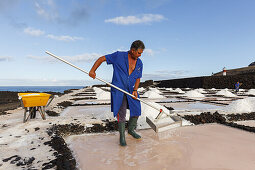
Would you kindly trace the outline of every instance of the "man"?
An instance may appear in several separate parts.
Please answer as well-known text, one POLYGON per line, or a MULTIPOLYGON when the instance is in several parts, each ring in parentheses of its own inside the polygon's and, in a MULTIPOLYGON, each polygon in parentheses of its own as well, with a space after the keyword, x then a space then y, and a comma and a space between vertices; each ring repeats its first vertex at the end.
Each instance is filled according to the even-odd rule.
MULTIPOLYGON (((100 65, 105 61, 109 64, 113 65, 114 72, 113 73, 112 84, 132 94, 137 98, 139 97, 137 90, 139 86, 142 75, 143 66, 142 62, 139 58, 143 52, 145 48, 144 44, 141 40, 137 40, 132 43, 129 51, 125 52, 120 52, 118 51, 114 53, 104 56, 100 57, 94 64, 89 73, 89 77, 95 78, 96 74, 95 72, 100 65)), ((141 136, 137 134, 134 130, 136 127, 138 118, 141 114, 141 106, 140 101, 125 94, 114 88, 111 88, 111 110, 115 116, 117 116, 119 132, 120 136, 120 146, 126 146, 125 135, 126 108, 130 110, 130 118, 128 124, 128 133, 132 136, 137 139, 141 139, 141 136)))
POLYGON ((239 89, 242 84, 243 83, 239 83, 239 80, 235 85, 236 94, 238 91, 239 93, 239 89))

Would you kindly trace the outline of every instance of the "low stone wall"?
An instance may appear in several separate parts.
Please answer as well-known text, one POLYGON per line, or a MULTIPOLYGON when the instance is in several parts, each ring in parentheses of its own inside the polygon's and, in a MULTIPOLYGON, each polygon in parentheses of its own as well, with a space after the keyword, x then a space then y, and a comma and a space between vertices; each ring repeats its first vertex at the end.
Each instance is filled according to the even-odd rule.
POLYGON ((193 78, 189 78, 177 79, 167 80, 155 81, 156 86, 159 87, 163 87, 170 88, 168 87, 177 88, 202 88, 203 84, 203 81, 204 77, 191 77, 193 78))
POLYGON ((219 89, 226 88, 233 89, 234 87, 234 85, 238 80, 241 84, 242 82, 241 88, 248 89, 250 89, 255 88, 255 74, 245 74, 247 75, 242 75, 224 76, 214 76, 204 77, 203 86, 203 88, 215 88, 219 89))
POLYGON ((234 84, 238 81, 242 84, 241 88, 248 89, 250 89, 255 88, 255 74, 244 74, 246 75, 242 75, 222 76, 213 76, 195 77, 189 78, 177 79, 167 80, 155 81, 155 83, 157 87, 176 88, 203 88, 208 89, 213 88, 222 89, 227 88, 232 89, 234 88, 234 84))

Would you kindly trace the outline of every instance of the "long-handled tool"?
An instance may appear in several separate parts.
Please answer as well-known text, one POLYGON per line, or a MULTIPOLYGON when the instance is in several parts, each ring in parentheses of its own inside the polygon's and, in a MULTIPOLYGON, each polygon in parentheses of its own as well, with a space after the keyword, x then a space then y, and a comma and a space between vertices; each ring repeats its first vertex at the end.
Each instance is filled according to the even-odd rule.
MULTIPOLYGON (((182 122, 180 118, 177 116, 172 115, 167 113, 162 110, 164 109, 159 109, 154 106, 151 104, 142 100, 139 98, 137 98, 133 95, 108 82, 98 77, 95 77, 95 78, 120 91, 134 98, 135 98, 141 102, 159 111, 159 113, 155 119, 154 121, 153 118, 146 117, 146 121, 151 127, 155 132, 159 132, 163 131, 176 127, 182 126, 182 122), (165 115, 167 116, 163 119, 165 120, 159 119, 163 116, 161 115, 165 115)), ((55 55, 47 51, 46 52, 47 54, 77 69, 89 75, 90 74, 86 71, 74 65, 55 55)))

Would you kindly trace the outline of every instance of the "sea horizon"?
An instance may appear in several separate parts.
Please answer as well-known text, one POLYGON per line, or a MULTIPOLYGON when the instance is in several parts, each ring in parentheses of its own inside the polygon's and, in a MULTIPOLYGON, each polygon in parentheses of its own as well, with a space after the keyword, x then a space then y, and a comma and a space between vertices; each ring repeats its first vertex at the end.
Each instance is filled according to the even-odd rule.
POLYGON ((48 91, 54 92, 58 92, 62 93, 66 90, 73 89, 80 89, 86 87, 84 86, 0 86, 0 91, 4 91, 19 92, 31 91, 46 92, 50 92, 48 91))

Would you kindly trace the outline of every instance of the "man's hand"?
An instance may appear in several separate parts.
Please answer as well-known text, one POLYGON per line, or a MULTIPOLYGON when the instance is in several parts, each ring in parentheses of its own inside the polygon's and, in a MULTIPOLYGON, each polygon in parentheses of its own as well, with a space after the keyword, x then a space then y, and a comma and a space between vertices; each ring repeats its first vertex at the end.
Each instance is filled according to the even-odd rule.
POLYGON ((90 70, 89 75, 91 77, 94 79, 95 79, 96 75, 95 71, 90 70))
POLYGON ((133 91, 132 95, 136 96, 135 97, 135 98, 133 96, 133 99, 136 99, 138 98, 138 92, 137 91, 133 91))
POLYGON ((96 71, 98 67, 102 64, 102 62, 106 61, 106 60, 105 56, 101 56, 103 57, 98 58, 96 62, 94 64, 89 73, 89 76, 93 78, 94 80, 96 76, 95 70, 96 71))

